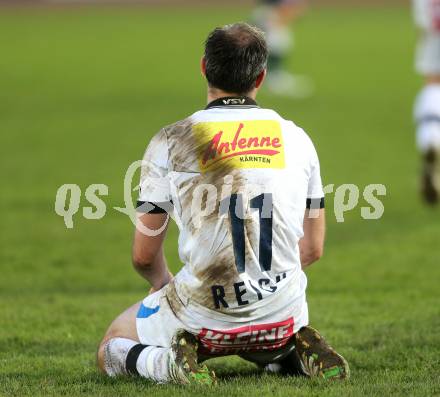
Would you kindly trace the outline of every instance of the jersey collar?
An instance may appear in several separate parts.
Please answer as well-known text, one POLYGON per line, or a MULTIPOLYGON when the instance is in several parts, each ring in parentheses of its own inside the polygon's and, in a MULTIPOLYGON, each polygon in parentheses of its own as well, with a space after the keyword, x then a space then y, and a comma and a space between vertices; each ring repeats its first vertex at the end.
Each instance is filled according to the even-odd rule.
POLYGON ((211 102, 207 105, 205 109, 208 109, 216 107, 227 108, 231 107, 238 108, 254 108, 258 107, 257 103, 252 99, 248 97, 244 96, 229 96, 227 97, 222 97, 215 100, 211 102))

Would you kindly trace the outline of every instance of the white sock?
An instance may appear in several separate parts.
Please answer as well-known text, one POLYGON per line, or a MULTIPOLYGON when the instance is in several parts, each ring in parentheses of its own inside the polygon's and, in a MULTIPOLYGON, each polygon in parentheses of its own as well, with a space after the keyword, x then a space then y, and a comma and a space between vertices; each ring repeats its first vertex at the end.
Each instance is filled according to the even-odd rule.
POLYGON ((104 369, 108 376, 112 377, 127 374, 126 367, 126 360, 128 353, 131 349, 133 347, 139 343, 132 340, 124 338, 112 338, 105 344, 104 349, 104 369))
POLYGON ((271 364, 267 364, 264 368, 265 373, 266 372, 273 373, 280 373, 282 369, 282 368, 281 364, 277 363, 269 363, 271 364))
POLYGON ((417 125, 417 137, 416 139, 418 148, 424 153, 430 149, 440 150, 440 84, 431 84, 424 87, 418 96, 416 100, 414 111, 414 115, 417 125))
POLYGON ((169 372, 171 356, 170 355, 170 348, 164 348, 151 346, 147 346, 141 353, 138 358, 136 365, 137 371, 141 376, 159 383, 165 383, 171 381, 171 376, 169 372))
POLYGON ((104 368, 107 375, 111 377, 129 374, 127 367, 127 358, 133 347, 138 346, 138 352, 132 353, 132 360, 136 360, 136 370, 139 375, 143 377, 154 381, 158 383, 164 383, 170 381, 170 362, 173 358, 171 353, 171 349, 152 346, 143 346, 132 340, 124 338, 112 338, 106 344, 104 348, 104 368))

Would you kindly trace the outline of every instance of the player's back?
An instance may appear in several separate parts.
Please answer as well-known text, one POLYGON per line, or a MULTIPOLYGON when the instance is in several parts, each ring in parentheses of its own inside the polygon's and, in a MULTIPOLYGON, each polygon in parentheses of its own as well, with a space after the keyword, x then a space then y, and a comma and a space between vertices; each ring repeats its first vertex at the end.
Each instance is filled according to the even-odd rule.
POLYGON ((168 289, 169 300, 176 312, 184 308, 204 314, 215 313, 230 317, 259 318, 305 292, 305 277, 301 269, 298 241, 303 235, 302 225, 307 199, 321 199, 323 195, 317 155, 308 136, 291 122, 283 120, 275 111, 260 108, 250 100, 222 99, 213 103, 205 110, 196 113, 185 120, 165 128, 155 139, 154 157, 162 156, 162 165, 157 160, 154 164, 168 170, 169 198, 173 203, 175 220, 179 228, 179 254, 184 266, 168 289))

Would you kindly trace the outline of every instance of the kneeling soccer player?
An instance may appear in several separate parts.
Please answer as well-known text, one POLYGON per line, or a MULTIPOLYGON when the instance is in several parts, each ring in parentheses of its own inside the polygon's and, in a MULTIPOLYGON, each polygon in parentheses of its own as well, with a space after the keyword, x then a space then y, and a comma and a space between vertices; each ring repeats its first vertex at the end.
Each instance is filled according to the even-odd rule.
POLYGON ((145 154, 141 178, 138 218, 133 247, 133 266, 152 284, 152 293, 117 317, 110 326, 99 347, 98 362, 100 369, 110 376, 133 374, 161 383, 214 383, 215 377, 202 362, 213 357, 236 354, 271 371, 335 379, 348 378, 349 370, 346 361, 329 346, 316 330, 308 326, 308 310, 305 293, 307 281, 303 269, 322 256, 324 236, 324 201, 318 156, 310 139, 304 131, 272 110, 260 108, 254 100, 266 74, 267 46, 262 31, 243 23, 216 28, 208 37, 201 66, 208 83, 208 106, 185 119, 161 130, 151 141, 145 154), (174 279, 167 268, 163 248, 169 214, 173 214, 180 231, 179 253, 184 266, 174 279))

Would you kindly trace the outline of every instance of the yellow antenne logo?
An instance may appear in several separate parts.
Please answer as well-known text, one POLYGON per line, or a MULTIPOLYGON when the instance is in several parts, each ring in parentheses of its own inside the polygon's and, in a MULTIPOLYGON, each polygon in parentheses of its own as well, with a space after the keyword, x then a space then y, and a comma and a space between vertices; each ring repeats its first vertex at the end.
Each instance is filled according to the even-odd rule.
POLYGON ((206 149, 200 154, 199 163, 202 172, 206 171, 217 166, 226 160, 230 160, 234 168, 284 168, 284 148, 280 125, 278 122, 271 120, 250 120, 250 121, 216 122, 199 123, 194 126, 194 132, 199 142, 201 142, 206 149))

